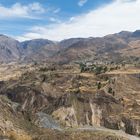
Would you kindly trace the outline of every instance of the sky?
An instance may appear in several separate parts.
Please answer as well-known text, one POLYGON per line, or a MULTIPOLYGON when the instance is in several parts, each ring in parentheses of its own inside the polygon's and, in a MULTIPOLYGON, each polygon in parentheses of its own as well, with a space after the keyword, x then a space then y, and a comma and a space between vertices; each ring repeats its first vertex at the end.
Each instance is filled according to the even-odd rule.
POLYGON ((129 31, 134 31, 140 29, 140 15, 139 17, 140 9, 140 0, 0 0, 0 34, 4 34, 13 37, 18 40, 21 41, 39 38, 41 38, 58 41, 65 39, 71 38, 82 37, 98 37, 126 30, 129 31))

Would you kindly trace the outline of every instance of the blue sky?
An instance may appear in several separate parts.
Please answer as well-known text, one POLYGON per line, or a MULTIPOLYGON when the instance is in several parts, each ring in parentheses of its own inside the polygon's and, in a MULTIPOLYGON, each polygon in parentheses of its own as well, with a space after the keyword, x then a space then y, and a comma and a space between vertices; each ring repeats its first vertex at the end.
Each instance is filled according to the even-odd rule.
POLYGON ((139 18, 137 15, 134 19, 134 15, 136 12, 140 12, 140 0, 37 0, 39 1, 31 0, 0 0, 0 34, 5 34, 14 37, 19 40, 25 40, 37 38, 47 38, 53 40, 60 40, 73 37, 83 37, 98 36, 102 36, 108 33, 112 33, 121 30, 134 30, 140 26, 139 18), (129 25, 125 22, 130 22, 135 21, 138 23, 133 25, 129 25), (130 13, 130 18, 129 16, 130 13))

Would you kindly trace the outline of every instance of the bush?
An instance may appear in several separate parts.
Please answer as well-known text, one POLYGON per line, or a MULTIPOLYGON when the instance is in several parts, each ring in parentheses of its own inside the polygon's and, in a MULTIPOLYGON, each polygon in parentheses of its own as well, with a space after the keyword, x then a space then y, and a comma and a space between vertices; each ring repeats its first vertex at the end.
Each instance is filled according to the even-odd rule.
POLYGON ((108 92, 109 93, 113 95, 114 97, 115 93, 111 87, 109 87, 108 92))
POLYGON ((103 69, 103 67, 101 66, 97 66, 99 67, 96 67, 95 71, 94 71, 96 75, 101 74, 103 69))
POLYGON ((97 84, 97 88, 100 89, 101 89, 102 85, 101 82, 98 82, 97 84))
POLYGON ((80 63, 80 71, 83 72, 85 71, 86 67, 86 65, 82 63, 80 63))
POLYGON ((108 93, 112 93, 113 91, 111 87, 110 88, 109 86, 108 93))

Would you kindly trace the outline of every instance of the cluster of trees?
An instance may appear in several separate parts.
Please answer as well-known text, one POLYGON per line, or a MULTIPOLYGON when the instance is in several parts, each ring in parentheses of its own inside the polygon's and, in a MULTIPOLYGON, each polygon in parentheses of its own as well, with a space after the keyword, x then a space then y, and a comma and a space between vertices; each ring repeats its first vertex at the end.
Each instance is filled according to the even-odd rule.
POLYGON ((108 70, 107 66, 99 65, 93 65, 89 67, 85 65, 87 64, 80 63, 80 68, 81 72, 86 72, 86 71, 90 72, 94 72, 96 75, 107 72, 108 70))

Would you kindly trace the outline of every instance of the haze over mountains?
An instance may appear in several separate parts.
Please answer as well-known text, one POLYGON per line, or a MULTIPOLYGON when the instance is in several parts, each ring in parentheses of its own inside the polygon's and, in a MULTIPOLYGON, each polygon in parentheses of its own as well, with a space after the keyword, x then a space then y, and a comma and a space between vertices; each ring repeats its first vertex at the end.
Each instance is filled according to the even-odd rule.
POLYGON ((83 60, 89 60, 102 59, 104 60, 115 59, 119 57, 126 57, 130 56, 135 57, 139 57, 140 51, 140 30, 138 30, 134 32, 123 31, 119 33, 108 35, 104 37, 90 38, 73 38, 65 40, 63 40, 60 42, 56 42, 45 39, 37 39, 21 42, 11 38, 4 35, 0 35, 0 62, 5 62, 18 61, 22 60, 23 61, 37 61, 46 60, 60 62, 69 62, 83 60))

